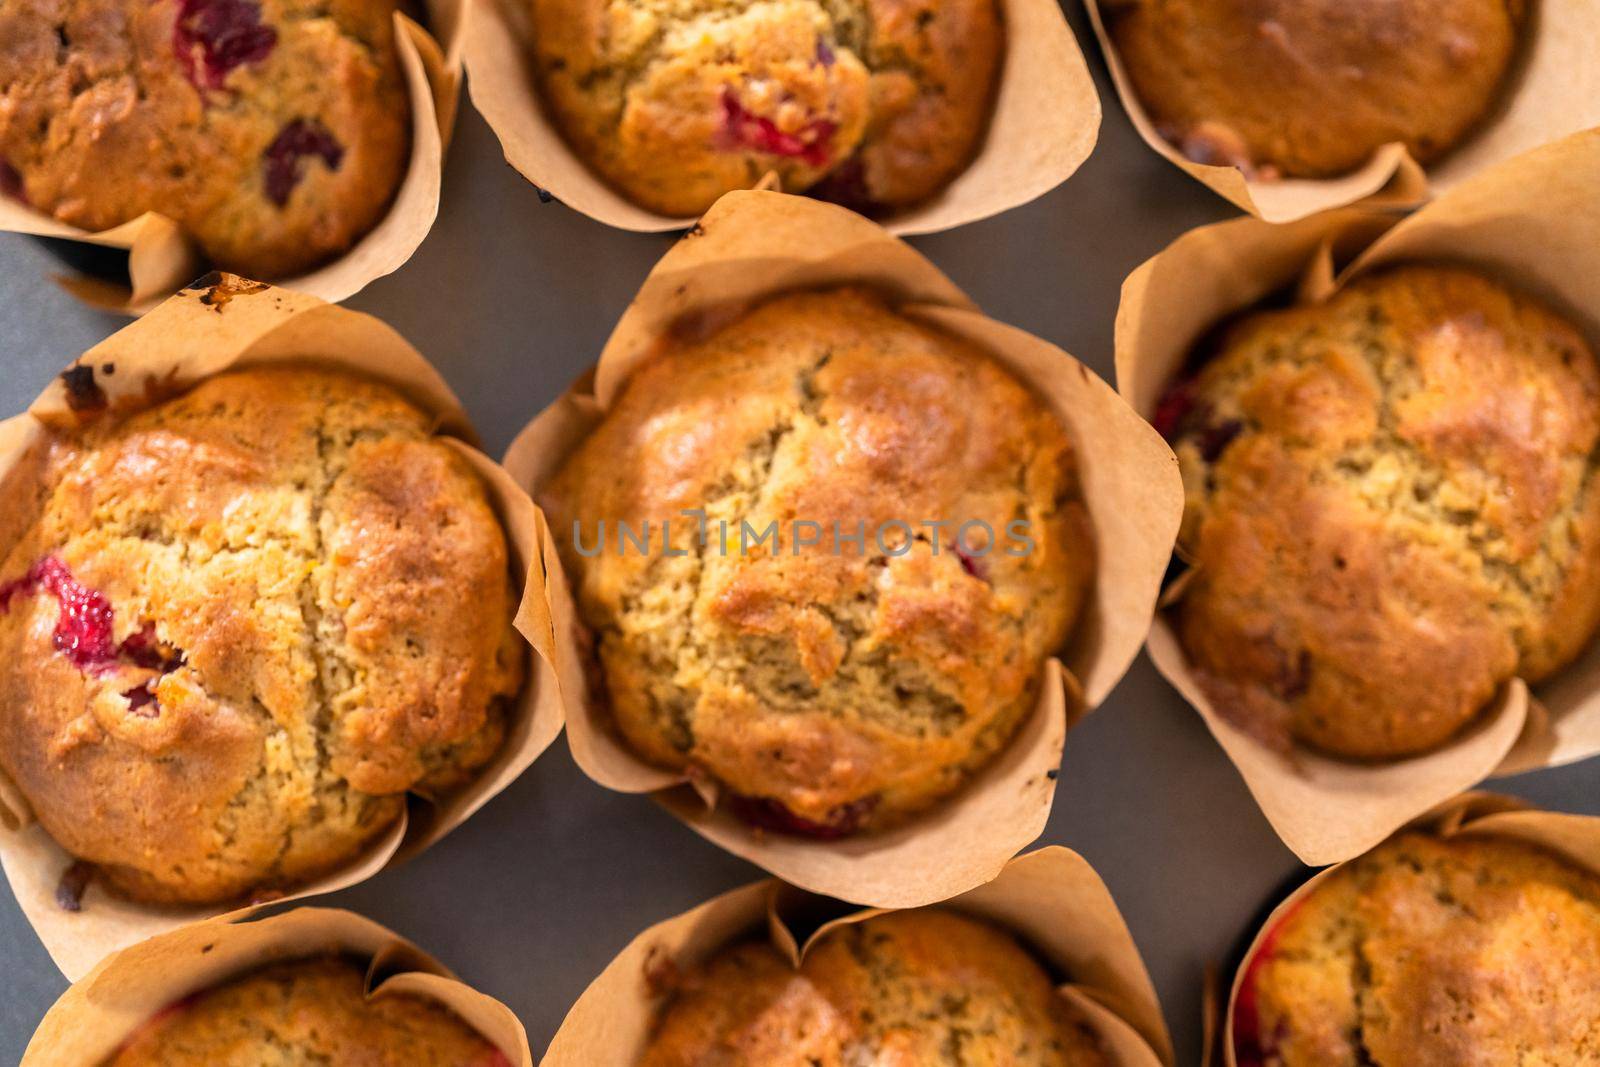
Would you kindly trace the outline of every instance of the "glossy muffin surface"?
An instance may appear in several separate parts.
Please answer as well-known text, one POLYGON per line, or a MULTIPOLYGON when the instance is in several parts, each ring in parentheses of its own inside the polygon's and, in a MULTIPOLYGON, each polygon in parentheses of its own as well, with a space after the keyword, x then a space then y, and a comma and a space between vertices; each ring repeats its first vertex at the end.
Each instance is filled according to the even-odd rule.
POLYGON ((910 320, 862 290, 787 295, 760 306, 705 339, 672 339, 632 374, 601 424, 569 459, 544 496, 587 624, 594 634, 616 726, 635 750, 651 762, 719 782, 738 813, 764 826, 824 835, 886 825, 956 789, 1003 746, 1034 705, 1045 659, 1064 645, 1092 575, 1093 548, 1071 444, 1051 410, 978 349, 910 320), (619 521, 636 534, 650 521, 657 534, 649 553, 619 542, 619 521), (704 509, 707 535, 703 542, 685 509, 704 509), (661 537, 662 520, 673 523, 670 556, 661 537))
POLYGON ((699 215, 724 192, 751 187, 770 171, 788 192, 813 191, 872 214, 928 200, 959 174, 975 153, 988 122, 1004 48, 999 0, 532 0, 536 68, 545 104, 577 153, 608 182, 641 207, 667 215, 699 215))
POLYGON ((1493 109, 1504 89, 1527 17, 1524 0, 1104 0, 1108 28, 1137 96, 1164 137, 1197 163, 1240 166, 1255 177, 1333 177, 1359 169, 1384 144, 1401 142, 1420 163, 1432 162, 1457 144, 1493 109))
POLYGON ((410 153, 410 106, 394 43, 393 0, 0 0, 0 192, 78 228, 107 230, 152 210, 176 220, 214 266, 254 278, 276 279, 304 272, 346 251, 383 217, 404 173, 410 153))
POLYGON ((1521 1063, 1568 1067, 1600 1061, 1600 880, 1543 851, 1508 839, 1462 835, 1446 840, 1415 833, 1402 835, 1332 874, 1277 923, 1252 958, 1234 1005, 1233 1025, 1237 1067, 1414 1067, 1425 1064, 1494 1067, 1521 1063))
POLYGON ((813 947, 797 971, 768 944, 744 944, 725 951, 687 974, 661 1019, 639 1067, 852 1067, 861 1063, 929 1067, 1109 1067, 1110 1061, 1089 1025, 1056 989, 1044 969, 1007 934, 987 924, 948 911, 897 912, 836 929, 813 947))
POLYGON ((1464 728, 1515 674, 1535 682, 1570 661, 1586 644, 1600 618, 1600 577, 1595 574, 1600 508, 1592 457, 1600 437, 1600 369, 1580 332, 1541 303, 1477 274, 1455 268, 1411 266, 1367 276, 1322 304, 1249 314, 1225 332, 1214 355, 1168 396, 1157 419, 1180 455, 1188 498, 1180 549, 1196 568, 1176 610, 1178 636, 1218 711, 1276 745, 1297 741, 1346 757, 1381 759, 1427 751, 1464 728))
POLYGON ((0 761, 55 841, 96 868, 113 889, 142 900, 213 902, 282 889, 349 860, 400 815, 406 790, 439 793, 465 782, 500 746, 504 702, 519 689, 524 654, 510 623, 514 604, 505 537, 477 476, 455 451, 432 436, 429 417, 384 386, 338 373, 277 369, 226 373, 141 413, 53 439, 32 522, 0 568, 0 761))
POLYGON ((330 957, 273 965, 174 1005, 140 1028, 103 1067, 300 1067, 317 1063, 353 1067, 511 1067, 507 1057, 442 1005, 422 997, 397 994, 366 998, 364 970, 351 960, 330 957))

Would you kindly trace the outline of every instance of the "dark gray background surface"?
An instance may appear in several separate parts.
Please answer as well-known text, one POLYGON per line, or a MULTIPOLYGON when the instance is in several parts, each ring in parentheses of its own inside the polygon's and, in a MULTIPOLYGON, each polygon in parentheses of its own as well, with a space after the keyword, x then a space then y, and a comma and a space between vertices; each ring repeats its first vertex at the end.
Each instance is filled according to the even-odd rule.
MULTIPOLYGON (((762 873, 710 845, 645 799, 607 792, 581 775, 559 740, 526 774, 450 836, 411 863, 315 903, 353 908, 418 941, 475 986, 507 1003, 522 1018, 537 1058, 588 981, 641 929, 762 873)), ((1202 968, 1225 957, 1266 900, 1302 868, 1278 840, 1199 719, 1141 656, 1112 697, 1069 735, 1051 820, 1039 843, 1065 844, 1085 854, 1109 884, 1145 956, 1184 1065, 1198 1064, 1202 968)), ((542 205, 526 182, 504 163, 492 132, 465 106, 447 165, 443 206, 433 232, 409 264, 348 302, 389 322, 431 359, 460 395, 493 455, 595 357, 618 316, 670 238, 615 231, 557 204, 542 205)), ((912 241, 992 315, 1058 344, 1110 379, 1113 323, 1120 282, 1135 266, 1188 228, 1234 214, 1230 206, 1149 151, 1132 131, 1109 85, 1080 12, 1074 4, 1070 15, 1096 74, 1106 114, 1097 150, 1076 176, 1048 196, 995 219, 912 241)), ((61 367, 125 321, 88 310, 51 283, 59 264, 36 241, 0 234, 0 414, 20 411, 61 367)), ((66 985, 6 890, 0 890, 0 1062, 17 1063, 38 1021, 66 985)), ((1496 784, 1542 806, 1600 814, 1600 760, 1496 784)))

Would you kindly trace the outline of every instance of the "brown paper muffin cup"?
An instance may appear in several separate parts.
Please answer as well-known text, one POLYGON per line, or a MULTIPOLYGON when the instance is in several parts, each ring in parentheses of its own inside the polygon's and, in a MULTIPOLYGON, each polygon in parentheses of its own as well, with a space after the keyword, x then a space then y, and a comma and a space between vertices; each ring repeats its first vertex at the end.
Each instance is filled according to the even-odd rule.
POLYGON ((840 207, 782 193, 743 191, 728 194, 657 264, 613 332, 595 368, 525 428, 504 458, 508 471, 536 497, 605 411, 627 377, 672 327, 689 316, 726 315, 783 291, 862 284, 890 295, 902 312, 979 345, 1049 403, 1074 440, 1099 558, 1095 583, 1068 648, 1049 663, 1037 706, 1010 744, 957 795, 887 832, 827 842, 758 832, 704 801, 681 774, 645 763, 613 734, 607 709, 588 692, 575 607, 552 542, 546 545, 557 652, 571 748, 580 767, 599 784, 624 792, 648 792, 704 837, 805 889, 869 906, 910 907, 941 900, 988 881, 1045 827, 1066 730, 1084 710, 1098 704, 1124 674, 1143 640, 1181 516, 1181 488, 1173 455, 1156 434, 1093 373, 1053 345, 988 318, 933 265, 886 230, 840 207))
POLYGON ((1084 0, 1119 96, 1132 124, 1146 143, 1160 155, 1251 215, 1276 223, 1295 221, 1322 211, 1360 203, 1375 207, 1409 206, 1423 202, 1516 155, 1600 124, 1600 66, 1593 61, 1595 43, 1600 37, 1600 9, 1591 4, 1552 0, 1538 5, 1526 28, 1520 55, 1495 110, 1459 146, 1425 171, 1400 142, 1382 146, 1362 168, 1337 178, 1261 180, 1249 178, 1236 167, 1200 164, 1189 159, 1159 133, 1136 93, 1107 30, 1099 0, 1084 0))
MULTIPOLYGON (((1056 0, 1001 0, 1006 31, 1006 53, 988 129, 973 161, 936 198, 883 220, 890 231, 902 235, 936 232, 984 219, 1035 199, 1068 179, 1092 152, 1102 115, 1099 100, 1082 52, 1056 0)), ((636 205, 604 181, 573 151, 544 110, 529 54, 531 34, 528 0, 465 0, 472 6, 464 50, 472 102, 498 136, 507 161, 531 182, 565 204, 607 225, 644 233, 687 228, 695 218, 661 215, 636 205)))
MULTIPOLYGON (((1600 817, 1534 810, 1517 798, 1476 791, 1451 799, 1396 829, 1423 832, 1445 839, 1463 835, 1507 838, 1552 851, 1581 868, 1600 877, 1600 817)), ((1215 1032, 1221 1035, 1221 1049, 1207 1049, 1223 1067, 1237 1067, 1232 1023, 1235 1002, 1250 962, 1272 929, 1319 885, 1345 864, 1341 863, 1316 873, 1274 908, 1249 945, 1232 980, 1223 1018, 1209 1021, 1215 1032)))
POLYGON ((508 1007, 464 984, 432 956, 373 921, 341 909, 299 908, 262 920, 238 923, 210 920, 152 938, 107 957, 61 996, 42 1020, 23 1056, 22 1067, 76 1067, 101 1063, 150 1018, 184 998, 277 963, 334 954, 368 960, 367 993, 369 1000, 399 993, 428 998, 449 1009, 498 1048, 512 1067, 532 1067, 533 1060, 523 1027, 508 1007))
MULTIPOLYGON (((1174 1056, 1156 995, 1138 951, 1109 891, 1090 865, 1078 854, 1062 847, 1050 847, 1014 858, 995 877, 940 905, 1005 927, 1048 965, 1071 978, 1060 991, 1088 1017, 1117 1067, 1172 1067, 1174 1056)), ((862 910, 817 925, 813 916, 829 902, 769 879, 734 890, 654 926, 634 939, 599 975, 571 1009, 542 1061, 542 1067, 588 1067, 595 1064, 626 1066, 637 1062, 645 1049, 657 1014, 667 997, 661 977, 693 967, 724 948, 748 938, 770 939, 774 948, 796 965, 828 930, 883 914, 881 910, 862 910)))
MULTIPOLYGON (((438 430, 479 473, 506 533, 515 575, 524 575, 515 625, 531 646, 527 682, 509 710, 506 739, 497 755, 463 789, 430 802, 414 796, 391 831, 347 866, 292 890, 287 900, 343 889, 425 849, 455 827, 520 775, 560 732, 563 718, 552 649, 553 640, 540 546, 548 537, 542 516, 504 470, 473 447, 474 433, 458 401, 434 368, 396 332, 379 320, 300 294, 222 274, 175 295, 78 358, 70 390, 66 375, 52 382, 25 414, 0 423, 0 499, 26 500, 36 479, 36 464, 50 425, 69 425, 92 409, 131 410, 228 370, 280 363, 316 364, 382 380, 437 417, 438 430)), ((20 791, 0 773, 0 860, 18 902, 56 964, 73 980, 114 950, 201 919, 244 916, 261 905, 160 907, 117 898, 91 882, 73 911, 58 903, 58 889, 74 860, 33 819, 20 791)), ((16 507, 0 520, 0 557, 24 533, 26 508, 16 507)))
MULTIPOLYGON (((1448 261, 1477 268, 1549 301, 1600 345, 1600 150, 1600 131, 1590 131, 1535 150, 1464 182, 1408 218, 1353 208, 1278 227, 1245 218, 1190 231, 1137 269, 1124 283, 1116 327, 1116 361, 1119 391, 1138 411, 1149 417, 1172 378, 1182 370, 1194 345, 1216 322, 1296 285, 1301 302, 1317 302, 1363 271, 1404 261, 1448 261)), ((1429 754, 1381 763, 1346 762, 1297 747, 1291 759, 1272 751, 1218 715, 1198 686, 1171 626, 1159 615, 1147 645, 1154 664, 1200 713, 1285 843, 1308 865, 1338 862, 1362 853, 1417 815, 1489 776, 1563 764, 1600 753, 1600 640, 1531 696, 1522 680, 1515 678, 1467 731, 1429 754)), ((1168 589, 1167 604, 1182 596, 1181 579, 1168 589)))
MULTIPOLYGON (((411 159, 386 215, 345 254, 308 273, 275 283, 332 302, 342 301, 405 263, 425 239, 438 212, 444 150, 454 123, 461 77, 461 52, 466 0, 426 0, 429 30, 397 11, 395 42, 409 90, 412 124, 411 159)), ((204 260, 176 222, 152 211, 111 229, 92 233, 66 224, 10 198, 0 197, 0 230, 71 240, 128 251, 128 286, 84 275, 58 277, 64 288, 96 308, 133 315, 145 313, 206 269, 204 260)))

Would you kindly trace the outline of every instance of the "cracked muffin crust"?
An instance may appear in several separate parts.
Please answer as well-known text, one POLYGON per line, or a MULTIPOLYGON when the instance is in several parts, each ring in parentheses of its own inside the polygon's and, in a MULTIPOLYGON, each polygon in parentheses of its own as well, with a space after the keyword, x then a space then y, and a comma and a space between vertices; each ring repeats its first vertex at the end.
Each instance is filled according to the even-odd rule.
POLYGON ((1295 740, 1343 757, 1388 759, 1435 748, 1470 722, 1512 676, 1539 681, 1574 658, 1600 621, 1600 494, 1594 487, 1596 446, 1600 441, 1600 369, 1579 330, 1534 299, 1461 268, 1412 265, 1365 276, 1320 305, 1252 313, 1227 329, 1197 375, 1169 392, 1155 421, 1179 454, 1188 498, 1179 551, 1196 566, 1175 611, 1178 634, 1198 679, 1221 714, 1280 748, 1295 740))
POLYGON ((646 209, 668 215, 699 215, 725 192, 752 187, 770 171, 788 192, 811 191, 869 214, 904 208, 934 196, 963 170, 977 151, 992 108, 1004 46, 999 0, 532 0, 535 67, 545 106, 579 155, 621 193, 646 209))
POLYGON ((687 974, 667 1006, 639 1067, 850 1067, 859 1064, 955 1067, 980 1064, 1013 1067, 1109 1067, 1110 1061, 1086 1020, 1057 990, 1045 970, 1008 934, 983 922, 938 909, 891 913, 834 929, 810 950, 797 970, 768 943, 733 946, 687 974))
POLYGON ((394 45, 395 0, 0 0, 0 192, 71 225, 91 231, 107 230, 153 210, 177 221, 214 266, 255 278, 276 279, 306 271, 346 251, 383 217, 408 165, 410 144, 408 92, 394 45))
POLYGON ((1359 169, 1384 144, 1401 142, 1419 163, 1432 163, 1461 141, 1492 110, 1507 80, 1527 18, 1527 0, 1369 0, 1354 6, 1346 0, 1104 0, 1107 27, 1133 88, 1163 137, 1197 163, 1239 167, 1252 177, 1330 178, 1359 169))
POLYGON ((31 524, 0 567, 0 765, 22 791, 40 823, 64 849, 93 864, 113 891, 147 902, 217 902, 292 886, 351 859, 402 813, 405 792, 442 793, 462 783, 500 747, 504 703, 519 688, 524 652, 511 626, 514 602, 505 537, 477 476, 460 456, 433 436, 429 417, 384 385, 345 374, 305 369, 260 369, 223 374, 148 410, 52 437, 31 524))
POLYGON ((1252 956, 1234 1003, 1233 1030, 1237 1067, 1409 1067, 1420 1064, 1496 1067, 1517 1064, 1569 1067, 1600 1062, 1600 880, 1551 853, 1505 838, 1461 834, 1448 839, 1407 832, 1332 874, 1275 924, 1252 956))
POLYGON ((595 633, 614 720, 626 741, 647 761, 726 786, 735 813, 768 829, 830 836, 887 825, 955 790, 1005 744, 1034 705, 1044 660, 1063 646, 1094 570, 1093 545, 1069 439, 1050 409, 979 349, 901 316, 869 292, 847 289, 786 295, 767 302, 704 339, 674 337, 633 373, 603 420, 548 487, 547 504, 587 626, 595 633), (616 550, 619 520, 636 532, 649 520, 658 530, 654 551, 616 550), (704 543, 679 512, 699 508, 706 513, 704 543), (674 555, 667 555, 658 533, 663 519, 674 521, 674 555), (987 546, 977 526, 960 539, 958 525, 985 520, 995 535, 987 546), (1026 522, 1032 550, 1006 530, 1012 520, 1026 522), (780 544, 756 539, 777 521, 780 544), (592 552, 603 521, 610 545, 592 552))
POLYGON ((272 965, 172 1005, 145 1024, 106 1062, 103 1067, 286 1067, 309 1064, 359 1064, 365 1067, 511 1067, 503 1054, 441 1003, 420 996, 389 994, 368 1000, 365 995, 365 968, 343 957, 325 957, 272 965))

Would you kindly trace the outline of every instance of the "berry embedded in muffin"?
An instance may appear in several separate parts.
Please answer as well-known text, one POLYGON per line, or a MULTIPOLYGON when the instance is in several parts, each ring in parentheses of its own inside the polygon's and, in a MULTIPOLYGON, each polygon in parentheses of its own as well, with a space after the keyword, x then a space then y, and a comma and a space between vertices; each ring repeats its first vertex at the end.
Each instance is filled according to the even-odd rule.
POLYGON ((1107 27, 1137 97, 1164 138, 1199 164, 1237 166, 1253 177, 1329 178, 1357 170, 1385 144, 1402 143, 1419 163, 1432 163, 1464 139, 1489 113, 1504 90, 1527 18, 1524 0, 1384 0, 1353 5, 1343 0, 1106 0, 1107 27))
POLYGON ((1428 751, 1458 734, 1514 675, 1535 682, 1569 662, 1589 640, 1600 618, 1600 500, 1592 458, 1600 441, 1600 368, 1578 329, 1535 300, 1470 271, 1442 266, 1406 266, 1363 277, 1321 304, 1251 313, 1226 329, 1193 378, 1176 386, 1156 416, 1180 458, 1188 497, 1179 550, 1195 568, 1175 611, 1177 633, 1197 677, 1219 712, 1278 748, 1298 742, 1344 758, 1387 759, 1428 751))
POLYGON ((1600 879, 1552 854, 1510 839, 1471 834, 1442 839, 1407 832, 1331 874, 1278 920, 1247 962, 1231 1015, 1237 1067, 1410 1067, 1421 1064, 1532 1064, 1567 1067, 1594 1063, 1600 1051, 1600 879))
POLYGON ((409 994, 366 995, 365 968, 344 957, 323 957, 271 965, 173 1004, 143 1025, 105 1062, 104 1067, 260 1067, 271 1064, 360 1064, 369 1067, 511 1067, 504 1054, 441 1003, 409 994))
POLYGON ((154 211, 175 220, 216 267, 252 277, 274 279, 302 273, 344 253, 382 219, 404 174, 410 155, 410 104, 394 41, 395 0, 92 0, 8 0, 0 9, 0 192, 73 226, 100 232, 154 211))
POLYGON ((903 0, 871 5, 848 0, 759 0, 668 2, 664 0, 532 0, 536 73, 551 117, 580 156, 621 193, 648 210, 670 215, 699 215, 725 192, 752 187, 770 172, 791 192, 811 191, 870 214, 902 209, 933 197, 969 164, 985 132, 1005 46, 998 0, 903 0))
POLYGON ((959 1067, 964 1064, 1005 1064, 1014 1067, 1109 1067, 1110 1061, 1091 1026, 1056 989, 1045 969, 1008 934, 982 921, 939 910, 892 913, 836 928, 811 948, 797 970, 766 943, 747 943, 727 949, 685 975, 665 1009, 639 1067, 691 1067, 712 1063, 730 1067, 853 1067, 858 1064, 914 1064, 923 1067, 959 1067))
POLYGON ((476 474, 450 447, 432 437, 430 417, 385 386, 344 374, 304 369, 261 369, 225 374, 137 414, 54 435, 27 527, 0 564, 0 767, 19 786, 41 824, 65 850, 93 864, 112 890, 148 902, 218 902, 292 886, 350 860, 400 816, 407 790, 432 795, 458 787, 494 755, 504 733, 504 706, 520 687, 524 654, 511 624, 515 603, 505 536, 476 474))
POLYGON ((1066 643, 1094 571, 1094 548, 1071 443, 1053 411, 981 350, 907 318, 867 291, 846 289, 778 296, 702 340, 674 338, 632 374, 604 419, 546 488, 547 507, 576 590, 582 619, 596 638, 601 683, 619 732, 643 759, 715 783, 732 811, 757 827, 827 838, 882 828, 954 791, 1000 751, 1035 705, 1044 661, 1066 643), (626 541, 650 528, 649 546, 626 541))

